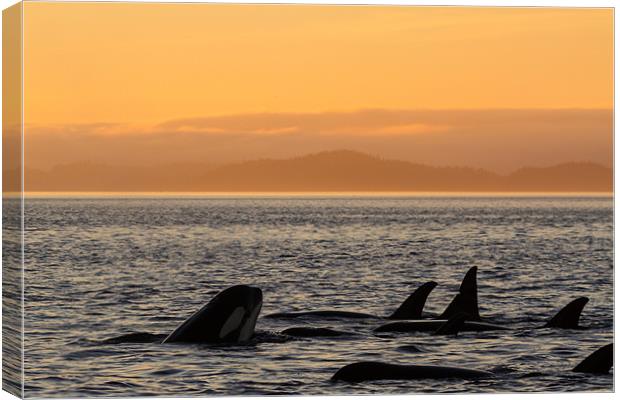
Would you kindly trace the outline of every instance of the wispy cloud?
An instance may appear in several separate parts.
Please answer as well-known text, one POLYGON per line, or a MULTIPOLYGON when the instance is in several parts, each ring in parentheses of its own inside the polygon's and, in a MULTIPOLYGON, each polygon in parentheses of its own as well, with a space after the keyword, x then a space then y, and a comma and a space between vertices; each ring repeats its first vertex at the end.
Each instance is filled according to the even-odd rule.
POLYGON ((430 122, 426 112, 404 110, 400 111, 375 109, 350 112, 296 113, 271 113, 247 114, 213 117, 180 119, 165 122, 159 125, 159 129, 166 131, 198 132, 209 133, 238 133, 257 134, 288 133, 326 135, 364 135, 362 136, 413 134, 436 131, 446 129, 444 124, 430 122))

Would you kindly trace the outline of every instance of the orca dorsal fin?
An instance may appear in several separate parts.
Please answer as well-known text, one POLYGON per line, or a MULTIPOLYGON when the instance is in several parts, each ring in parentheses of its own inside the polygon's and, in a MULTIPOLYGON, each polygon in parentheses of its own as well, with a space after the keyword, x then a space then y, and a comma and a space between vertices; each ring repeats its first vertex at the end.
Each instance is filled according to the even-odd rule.
POLYGON ((470 316, 465 313, 457 313, 451 317, 432 334, 435 335, 450 335, 452 334, 457 335, 462 328, 465 322, 470 316))
POLYGON ((583 309, 589 300, 587 297, 580 297, 575 299, 562 308, 559 312, 546 323, 545 327, 551 327, 567 329, 575 329, 579 327, 579 320, 583 309))
POLYGON ((459 293, 454 298, 443 313, 437 319, 449 319, 453 316, 462 313, 467 314, 469 320, 477 321, 481 320, 478 309, 477 282, 476 277, 477 267, 470 268, 463 279, 459 289, 459 293))
POLYGON ((423 309, 427 299, 432 290, 437 286, 437 283, 433 281, 429 281, 419 287, 403 302, 393 314, 388 317, 388 319, 400 320, 407 319, 421 319, 423 309))
POLYGON ((573 370, 573 372, 594 373, 609 373, 609 371, 613 365, 613 343, 611 343, 602 347, 595 351, 578 364, 573 370))

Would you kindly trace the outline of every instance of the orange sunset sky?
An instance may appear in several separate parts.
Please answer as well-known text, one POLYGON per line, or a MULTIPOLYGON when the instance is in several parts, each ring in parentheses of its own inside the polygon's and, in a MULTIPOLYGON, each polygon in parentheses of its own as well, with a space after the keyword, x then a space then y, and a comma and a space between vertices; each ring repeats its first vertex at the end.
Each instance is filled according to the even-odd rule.
POLYGON ((524 166, 549 166, 565 162, 586 161, 610 167, 612 163, 613 51, 613 11, 609 9, 493 8, 374 6, 238 5, 187 4, 37 3, 24 4, 25 167, 47 171, 57 165, 85 162, 119 166, 148 166, 181 163, 221 164, 264 158, 289 158, 326 150, 349 149, 387 158, 435 166, 470 166, 504 174, 524 166))

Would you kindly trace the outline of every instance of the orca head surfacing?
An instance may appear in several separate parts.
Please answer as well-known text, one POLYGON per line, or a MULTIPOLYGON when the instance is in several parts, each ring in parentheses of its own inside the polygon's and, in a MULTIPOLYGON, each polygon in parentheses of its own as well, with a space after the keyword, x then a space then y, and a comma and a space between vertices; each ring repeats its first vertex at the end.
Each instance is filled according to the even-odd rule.
POLYGON ((259 288, 243 285, 238 285, 226 289, 215 296, 212 300, 182 323, 165 339, 162 343, 180 342, 201 343, 244 343, 253 337, 257 318, 262 306, 262 292, 259 288))
POLYGON ((592 353, 581 362, 572 370, 573 372, 590 373, 607 374, 613 365, 613 342, 600 348, 592 353))
POLYGON ((478 307, 477 284, 476 273, 477 275, 477 267, 470 268, 463 279, 459 289, 459 292, 445 310, 438 318, 447 320, 456 315, 463 313, 469 315, 468 319, 474 321, 479 321, 481 320, 478 307))
POLYGON ((579 297, 569 303, 564 307, 553 317, 546 323, 544 327, 550 327, 566 329, 575 329, 579 328, 579 320, 583 309, 589 300, 587 297, 579 297))
POLYGON ((388 319, 398 320, 411 319, 420 319, 422 316, 422 312, 427 299, 432 290, 437 286, 437 283, 433 281, 429 281, 416 289, 399 307, 393 314, 388 317, 388 319))

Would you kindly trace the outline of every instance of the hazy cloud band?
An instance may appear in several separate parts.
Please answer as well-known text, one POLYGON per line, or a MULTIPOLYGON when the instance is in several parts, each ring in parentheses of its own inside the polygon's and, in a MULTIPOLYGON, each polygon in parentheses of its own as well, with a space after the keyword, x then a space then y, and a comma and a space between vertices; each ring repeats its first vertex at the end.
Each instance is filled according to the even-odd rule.
POLYGON ((438 166, 450 165, 480 167, 499 172, 511 171, 522 166, 544 166, 573 161, 591 161, 608 166, 612 164, 613 111, 605 109, 568 109, 432 110, 383 110, 378 109, 348 112, 247 114, 173 120, 150 126, 114 123, 75 125, 26 125, 25 148, 27 166, 48 169, 55 165, 86 161, 114 165, 157 165, 173 163, 223 163, 262 158, 284 158, 332 149, 352 149, 384 157, 438 166))

